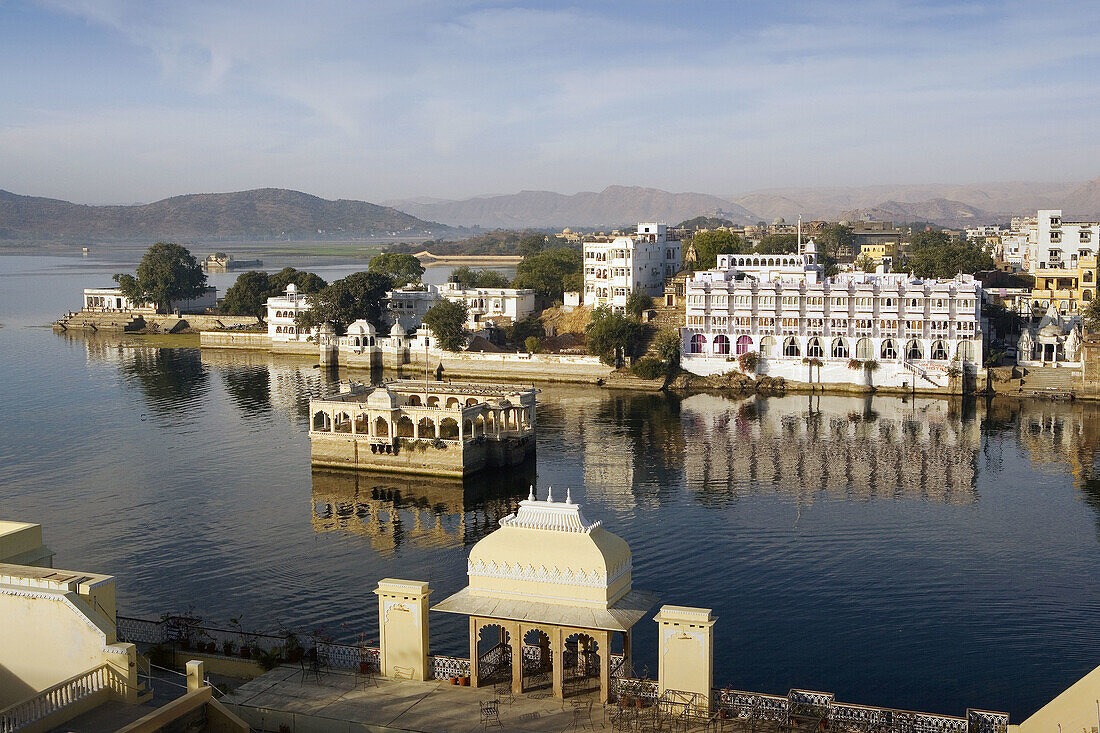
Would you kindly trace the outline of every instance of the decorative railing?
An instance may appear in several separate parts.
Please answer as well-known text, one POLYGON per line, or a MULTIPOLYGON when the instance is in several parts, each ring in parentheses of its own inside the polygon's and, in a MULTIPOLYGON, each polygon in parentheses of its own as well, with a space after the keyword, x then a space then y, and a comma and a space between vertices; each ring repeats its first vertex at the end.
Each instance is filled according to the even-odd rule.
POLYGON ((654 680, 619 677, 612 677, 611 682, 611 694, 618 699, 628 697, 645 700, 650 705, 655 704, 658 698, 658 683, 654 680))
POLYGON ((428 660, 429 674, 432 679, 447 679, 455 677, 469 676, 471 672, 471 667, 469 659, 455 657, 435 655, 429 655, 428 660))
POLYGON ((967 709, 968 733, 1007 733, 1009 722, 1009 716, 1004 713, 974 709, 967 709))
POLYGON ((331 642, 319 642, 316 646, 318 658, 324 665, 334 668, 358 670, 361 662, 367 662, 373 671, 380 672, 380 650, 376 648, 342 644, 331 642))
POLYGON ((74 677, 56 684, 40 692, 29 698, 0 711, 0 733, 14 733, 67 707, 97 694, 109 692, 122 697, 126 691, 126 682, 116 670, 106 663, 74 677))
POLYGON ((610 678, 629 676, 629 671, 625 666, 625 655, 620 655, 610 654, 610 678))
POLYGON ((166 622, 120 616, 116 616, 116 628, 117 638, 121 641, 133 643, 143 643, 156 644, 168 642, 166 622))

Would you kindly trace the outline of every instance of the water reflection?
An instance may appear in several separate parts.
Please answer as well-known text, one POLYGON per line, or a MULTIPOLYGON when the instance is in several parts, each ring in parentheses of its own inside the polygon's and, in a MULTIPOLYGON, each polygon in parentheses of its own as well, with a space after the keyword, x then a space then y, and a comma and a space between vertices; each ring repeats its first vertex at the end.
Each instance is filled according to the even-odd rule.
POLYGON ((310 360, 291 357, 279 357, 263 351, 201 349, 201 362, 223 375, 228 392, 235 397, 234 401, 246 416, 254 414, 266 404, 275 409, 305 421, 308 417, 309 399, 328 395, 336 389, 336 380, 331 371, 317 368, 310 360))
POLYGON ((247 416, 258 416, 271 410, 270 391, 270 372, 266 367, 258 367, 234 368, 226 369, 222 374, 228 396, 241 410, 247 416))
POLYGON ((526 497, 530 486, 536 482, 534 459, 508 471, 492 472, 462 479, 397 475, 363 471, 345 471, 315 468, 312 472, 312 525, 315 532, 346 532, 366 537, 374 551, 385 558, 393 557, 404 544, 422 547, 460 549, 474 543, 498 527, 499 520, 516 509, 518 500, 526 497))
POLYGON ((177 412, 181 406, 201 400, 208 391, 209 375, 202 363, 197 349, 181 349, 138 346, 126 348, 126 356, 120 364, 120 371, 128 383, 135 384, 141 389, 148 407, 159 414, 168 415, 177 412))
POLYGON ((976 482, 981 434, 980 422, 964 416, 961 401, 880 397, 859 399, 837 396, 752 397, 736 400, 710 395, 693 395, 682 402, 684 429, 688 436, 685 464, 688 487, 703 501, 725 500, 757 493, 782 492, 794 495, 800 503, 811 504, 817 492, 827 492, 831 497, 857 500, 915 498, 962 506, 977 501, 976 482))

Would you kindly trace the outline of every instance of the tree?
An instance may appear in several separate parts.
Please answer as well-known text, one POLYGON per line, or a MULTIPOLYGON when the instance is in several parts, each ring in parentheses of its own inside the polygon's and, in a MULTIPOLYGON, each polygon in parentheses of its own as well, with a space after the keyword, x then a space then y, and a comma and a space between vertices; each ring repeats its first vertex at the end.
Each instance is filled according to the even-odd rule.
POLYGON ((909 241, 909 252, 915 253, 926 247, 946 245, 950 243, 950 238, 945 232, 937 230, 922 230, 911 233, 909 241))
POLYGON ((326 282, 314 273, 300 271, 290 266, 272 275, 259 271, 249 271, 240 274, 232 286, 227 290, 219 308, 219 312, 226 315, 245 315, 263 318, 266 314, 267 298, 283 294, 290 283, 294 283, 299 293, 309 294, 318 292, 326 286, 326 282))
POLYGON ((309 296, 312 308, 297 315, 296 322, 300 327, 309 329, 327 322, 332 323, 338 335, 343 334, 349 324, 358 319, 365 319, 373 323, 379 321, 383 300, 387 292, 393 289, 395 280, 388 274, 368 271, 355 273, 332 283, 318 292, 309 296))
POLYGON ((393 278, 395 286, 401 286, 411 283, 419 282, 425 270, 424 266, 420 262, 414 255, 405 253, 384 252, 372 257, 368 265, 368 271, 387 275, 393 278))
POLYGON ((547 237, 541 234, 532 234, 524 237, 519 244, 519 254, 525 257, 531 256, 537 254, 543 250, 546 245, 547 237))
POLYGON ((871 273, 876 271, 878 262, 866 253, 862 253, 855 259, 854 263, 856 267, 864 272, 871 273))
POLYGON ((665 330, 660 332, 654 340, 653 345, 654 350, 660 358, 671 366, 679 365, 681 340, 678 332, 665 330))
POLYGON ((468 266, 461 266, 454 269, 448 280, 455 282, 463 289, 490 288, 507 288, 510 284, 508 279, 503 273, 493 270, 473 270, 468 266))
POLYGON ((994 268, 993 258, 982 249, 964 241, 922 245, 916 252, 912 253, 908 260, 908 266, 915 276, 926 278, 952 278, 961 273, 972 274, 981 270, 989 270, 994 268))
POLYGON ((653 308, 653 298, 642 290, 635 289, 630 292, 627 298, 625 305, 625 310, 636 318, 640 319, 643 312, 653 308))
POLYGON ((797 252, 798 244, 798 238, 796 234, 767 234, 762 237, 756 248, 756 252, 762 254, 789 254, 797 252))
POLYGON ((1094 332, 1100 330, 1100 300, 1094 299, 1086 306, 1082 312, 1082 318, 1088 331, 1094 332))
POLYGON ((714 268, 717 263, 717 254, 734 254, 744 251, 744 245, 740 236, 727 230, 715 230, 696 233, 691 240, 695 249, 698 269, 707 269, 714 268))
POLYGON ((544 250, 524 258, 517 267, 517 274, 513 282, 513 288, 532 288, 540 295, 559 299, 567 289, 576 289, 582 277, 582 254, 579 250, 571 248, 553 248, 544 250))
POLYGON ((607 308, 597 308, 593 313, 591 319, 585 328, 586 338, 586 349, 588 353, 599 356, 604 363, 615 367, 620 355, 628 356, 638 341, 642 330, 641 324, 636 320, 622 313, 612 311, 607 308))
POLYGON ((529 336, 524 341, 524 345, 528 353, 539 353, 541 350, 541 341, 539 337, 533 336, 529 336))
POLYGON ((428 310, 422 320, 424 325, 430 329, 443 350, 455 352, 460 350, 464 342, 466 333, 464 327, 467 317, 467 309, 465 303, 443 300, 428 310))
POLYGON ((838 223, 825 225, 823 230, 815 239, 819 254, 833 260, 837 259, 839 250, 844 247, 851 247, 852 241, 852 228, 838 223))
POLYGON ((516 321, 505 327, 505 332, 508 339, 511 343, 517 344, 524 343, 529 337, 535 337, 540 339, 545 337, 545 329, 541 320, 535 314, 523 319, 516 321))
POLYGON ((195 257, 186 249, 174 243, 157 242, 147 250, 137 268, 136 277, 121 272, 113 277, 124 295, 136 303, 143 302, 152 303, 163 312, 169 312, 173 301, 185 300, 197 297, 202 294, 207 285, 206 277, 195 257))

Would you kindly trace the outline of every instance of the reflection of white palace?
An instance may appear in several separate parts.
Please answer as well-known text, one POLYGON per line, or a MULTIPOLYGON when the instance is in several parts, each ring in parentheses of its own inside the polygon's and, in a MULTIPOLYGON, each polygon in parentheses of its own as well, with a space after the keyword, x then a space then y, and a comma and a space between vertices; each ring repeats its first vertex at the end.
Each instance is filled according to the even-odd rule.
POLYGON ((935 399, 903 401, 893 397, 875 397, 867 409, 852 409, 859 403, 848 397, 800 396, 739 401, 708 395, 697 395, 684 400, 682 410, 687 449, 685 469, 697 489, 745 496, 774 490, 794 493, 799 500, 809 503, 820 490, 840 498, 873 499, 919 498, 951 504, 968 504, 975 501, 976 461, 981 442, 979 421, 961 421, 946 401, 935 399))

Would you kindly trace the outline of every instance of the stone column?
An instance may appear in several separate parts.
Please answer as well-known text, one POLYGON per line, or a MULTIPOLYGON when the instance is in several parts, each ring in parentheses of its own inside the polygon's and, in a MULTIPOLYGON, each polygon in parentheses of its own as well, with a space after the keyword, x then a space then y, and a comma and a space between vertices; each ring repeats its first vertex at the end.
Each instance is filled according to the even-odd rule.
POLYGON ((601 703, 607 703, 610 698, 610 668, 611 662, 610 651, 611 647, 610 642, 610 633, 607 631, 597 632, 597 644, 599 649, 600 663, 600 690, 599 699, 601 703))
POLYGON ((387 578, 380 581, 375 593, 379 598, 379 632, 381 673, 385 676, 394 677, 398 667, 412 670, 412 679, 422 681, 429 678, 427 659, 429 638, 428 631, 428 598, 430 591, 427 582, 387 578))
POLYGON ((522 685, 523 659, 523 642, 521 628, 519 622, 513 622, 510 629, 511 639, 510 643, 512 659, 512 680, 511 685, 513 694, 521 694, 523 691, 522 685))
POLYGON ((560 627, 554 627, 552 632, 553 638, 551 639, 552 653, 552 664, 553 696, 558 699, 563 699, 564 675, 564 651, 565 631, 560 627))
POLYGON ((477 617, 470 616, 470 687, 478 687, 479 668, 478 659, 478 647, 479 625, 477 617))
POLYGON ((659 625, 658 656, 659 673, 658 680, 658 693, 662 694, 669 689, 701 695, 705 702, 705 710, 697 711, 708 715, 713 684, 713 626, 716 620, 709 609, 664 605, 654 619, 659 625))
POLYGON ((623 643, 624 666, 623 667, 625 673, 632 675, 631 669, 632 661, 632 637, 630 629, 624 632, 623 643))

